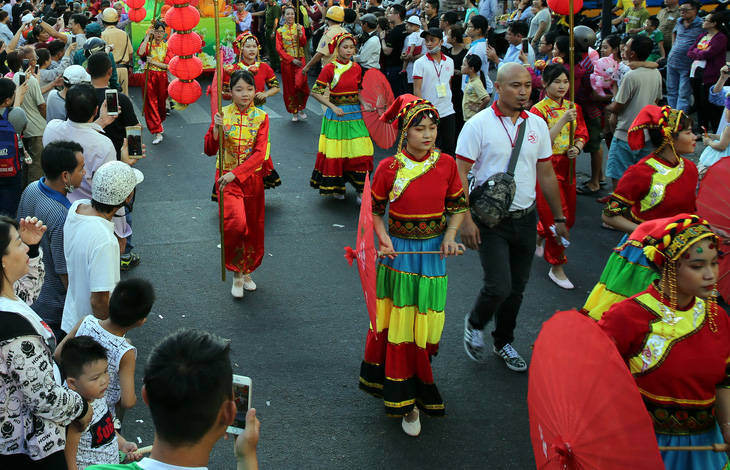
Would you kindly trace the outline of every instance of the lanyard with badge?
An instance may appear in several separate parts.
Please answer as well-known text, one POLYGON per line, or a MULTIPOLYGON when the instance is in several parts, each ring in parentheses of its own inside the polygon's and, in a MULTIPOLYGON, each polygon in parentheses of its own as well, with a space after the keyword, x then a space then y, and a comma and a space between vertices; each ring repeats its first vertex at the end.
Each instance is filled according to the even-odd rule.
POLYGON ((440 73, 441 75, 443 65, 445 61, 441 60, 438 67, 436 65, 436 60, 432 61, 437 77, 438 83, 436 87, 437 95, 439 98, 443 98, 447 96, 446 84, 441 83, 440 78, 440 73))

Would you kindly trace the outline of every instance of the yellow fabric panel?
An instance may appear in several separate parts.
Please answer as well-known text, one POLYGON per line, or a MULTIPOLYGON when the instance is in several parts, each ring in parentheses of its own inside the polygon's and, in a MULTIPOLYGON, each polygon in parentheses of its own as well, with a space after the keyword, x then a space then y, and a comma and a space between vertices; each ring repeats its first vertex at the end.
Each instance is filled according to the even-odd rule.
POLYGON ((590 317, 597 321, 599 321, 604 313, 614 304, 626 299, 624 296, 608 291, 604 284, 599 283, 594 288, 588 298, 583 308, 587 311, 590 317))
POLYGON ((372 156, 374 151, 372 142, 369 136, 361 137, 340 141, 328 139, 323 135, 320 136, 318 151, 325 154, 329 158, 356 158, 364 156, 372 156))
POLYGON ((418 347, 425 348, 427 344, 438 344, 444 327, 445 315, 443 311, 438 312, 430 310, 426 313, 419 313, 416 306, 394 307, 391 299, 377 299, 376 304, 377 313, 378 333, 388 328, 388 341, 393 344, 410 343, 415 343, 418 347))

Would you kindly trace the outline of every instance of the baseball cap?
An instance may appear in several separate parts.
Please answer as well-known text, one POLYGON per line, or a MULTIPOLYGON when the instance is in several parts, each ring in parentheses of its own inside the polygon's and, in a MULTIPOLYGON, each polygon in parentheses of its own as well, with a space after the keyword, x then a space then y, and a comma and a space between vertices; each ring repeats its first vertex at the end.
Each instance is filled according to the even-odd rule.
POLYGON ((100 37, 102 30, 100 25, 96 22, 91 21, 93 22, 88 23, 86 27, 85 28, 85 33, 88 37, 90 35, 96 37, 100 37))
POLYGON ((431 36, 435 37, 439 39, 443 39, 443 33, 440 29, 435 27, 431 27, 421 33, 420 36, 422 38, 426 38, 427 36, 431 36))
POLYGON ((100 203, 112 206, 117 206, 122 205, 132 192, 136 186, 144 180, 144 176, 142 172, 121 161, 111 161, 102 165, 94 174, 92 180, 92 199, 100 203))
POLYGON ((102 15, 102 21, 108 23, 114 23, 118 21, 119 19, 119 15, 117 11, 113 8, 110 7, 103 10, 102 15))
POLYGON ((408 18, 406 22, 412 24, 420 26, 421 24, 421 23, 418 16, 413 15, 408 18))
POLYGON ((82 66, 78 65, 73 65, 68 67, 64 70, 63 77, 63 81, 66 86, 71 86, 80 83, 91 83, 91 77, 82 66))
POLYGON ((360 18, 361 22, 362 22, 366 23, 372 26, 376 26, 377 24, 377 17, 373 14, 369 13, 364 15, 360 18))

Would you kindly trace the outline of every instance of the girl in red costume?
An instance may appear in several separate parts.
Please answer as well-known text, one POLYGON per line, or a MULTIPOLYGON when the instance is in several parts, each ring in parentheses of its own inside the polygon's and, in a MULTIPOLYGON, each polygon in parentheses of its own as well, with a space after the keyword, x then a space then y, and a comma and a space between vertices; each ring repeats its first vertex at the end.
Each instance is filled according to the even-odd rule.
POLYGON ((146 57, 148 71, 147 88, 146 93, 147 101, 144 105, 144 112, 147 128, 154 137, 153 144, 159 144, 163 139, 163 122, 166 117, 166 101, 168 97, 168 65, 173 56, 168 51, 167 44, 164 40, 166 24, 161 21, 156 21, 153 27, 149 29, 138 49, 137 54, 141 57, 146 57))
MULTIPOLYGON (((576 195, 575 159, 581 152, 588 137, 580 105, 572 107, 570 102, 563 99, 570 86, 567 72, 562 65, 552 64, 546 67, 542 74, 542 81, 546 96, 532 108, 531 112, 545 120, 550 130, 553 153, 551 159, 559 185, 562 206, 567 228, 571 229, 575 221, 576 195), (575 122, 574 144, 570 145, 570 121, 575 122)), ((539 219, 538 226, 538 245, 536 251, 537 256, 543 255, 546 261, 552 265, 549 276, 558 286, 567 289, 575 288, 563 271, 563 265, 567 263, 564 246, 557 243, 550 229, 555 223, 551 210, 541 190, 537 190, 536 202, 539 219)))
POLYGON ((301 74, 301 69, 305 63, 304 50, 307 41, 303 26, 295 24, 295 8, 288 4, 283 10, 285 24, 276 31, 276 48, 281 58, 281 67, 284 101, 288 112, 293 115, 292 121, 305 120, 307 117, 304 111, 309 94, 309 90, 305 74, 301 74))
POLYGON ((603 211, 603 221, 626 234, 610 257, 598 283, 590 294, 582 311, 596 320, 613 304, 644 290, 657 278, 655 271, 650 267, 639 243, 628 236, 644 221, 674 216, 681 213, 694 213, 698 178, 698 171, 694 163, 680 156, 694 153, 697 137, 692 132, 692 119, 683 112, 666 107, 648 105, 637 115, 628 133, 628 143, 632 149, 637 150, 647 145, 644 134, 647 129, 655 151, 629 167, 620 180, 603 211))
POLYGON ((250 275, 261 263, 264 251, 264 235, 265 207, 264 186, 261 168, 267 151, 269 132, 269 120, 267 114, 253 105, 256 90, 254 78, 249 71, 240 70, 233 73, 230 80, 233 103, 223 108, 221 114, 216 113, 213 122, 205 137, 205 154, 217 155, 220 144, 219 126, 223 125, 223 167, 216 170, 216 190, 224 196, 224 231, 226 268, 235 273, 231 292, 234 298, 242 298, 245 290, 253 291, 257 287, 250 275))
MULTIPOLYGON (((266 63, 259 60, 260 47, 258 41, 254 35, 247 31, 239 35, 234 42, 234 48, 240 60, 234 64, 225 66, 223 70, 223 99, 231 100, 229 82, 232 74, 238 70, 246 70, 254 77, 256 92, 252 103, 258 108, 263 109, 266 99, 278 93, 280 89, 278 81, 272 68, 266 63)), ((262 167, 263 171, 265 189, 272 189, 281 184, 280 178, 273 165, 270 155, 270 143, 266 150, 266 156, 262 167)), ((212 111, 214 115, 218 103, 212 111)))
MULTIPOLYGON (((730 444, 730 321, 726 312, 714 300, 718 278, 718 239, 705 220, 691 214, 679 214, 673 217, 641 223, 631 236, 644 251, 652 268, 656 270, 658 279, 641 292, 611 307, 598 324, 614 341, 635 380, 653 424, 659 446, 704 446, 722 442, 730 444)), ((690 451, 662 451, 662 458, 667 470, 718 470, 728 468, 728 457, 724 452, 690 451)))

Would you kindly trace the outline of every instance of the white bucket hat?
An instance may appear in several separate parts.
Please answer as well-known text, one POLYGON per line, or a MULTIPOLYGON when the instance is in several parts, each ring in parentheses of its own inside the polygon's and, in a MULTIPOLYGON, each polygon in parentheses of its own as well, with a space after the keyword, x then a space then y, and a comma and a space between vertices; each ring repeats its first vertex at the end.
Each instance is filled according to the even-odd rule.
POLYGON ((94 174, 92 180, 92 199, 100 203, 112 206, 117 206, 122 205, 132 192, 136 186, 144 180, 144 176, 142 172, 121 161, 113 161, 103 164, 94 174))

